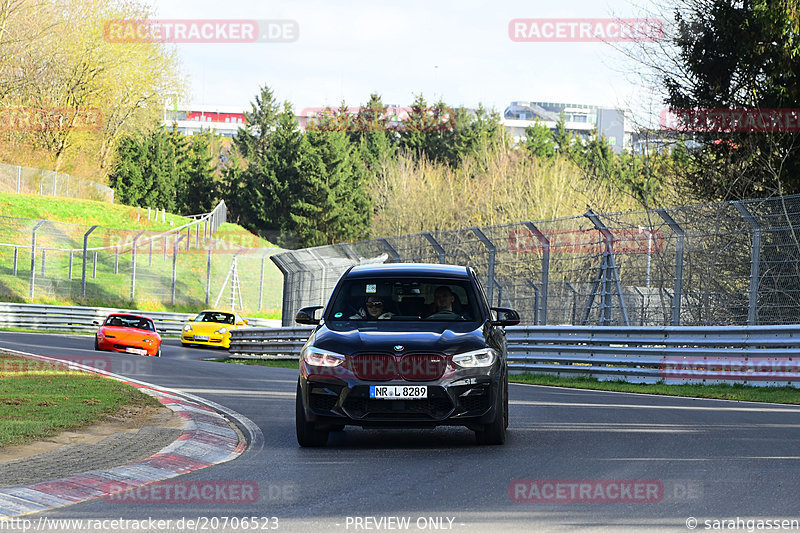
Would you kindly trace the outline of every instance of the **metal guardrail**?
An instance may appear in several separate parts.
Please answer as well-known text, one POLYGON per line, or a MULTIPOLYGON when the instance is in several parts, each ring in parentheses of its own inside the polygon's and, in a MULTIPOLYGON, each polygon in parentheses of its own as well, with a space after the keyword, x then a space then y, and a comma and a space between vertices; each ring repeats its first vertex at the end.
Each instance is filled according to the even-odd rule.
MULTIPOLYGON (((521 326, 506 328, 509 353, 509 366, 512 370, 560 376, 579 376, 642 383, 743 383, 751 385, 777 385, 800 386, 800 325, 780 325, 776 326, 667 326, 663 327, 521 326)), ((299 359, 299 351, 314 328, 250 328, 232 332, 230 353, 232 358, 299 359)))
MULTIPOLYGON (((9 303, 0 303, 0 327, 13 327, 29 329, 82 332, 94 332, 98 328, 91 322, 104 320, 107 315, 113 313, 130 313, 150 317, 155 323, 157 329, 168 335, 179 335, 184 324, 188 319, 194 317, 197 313, 178 313, 132 310, 114 308, 44 305, 9 303)), ((245 317, 249 324, 262 329, 277 321, 245 317)))
POLYGON ((260 358, 299 360, 300 351, 314 328, 308 327, 282 328, 250 328, 231 331, 230 358, 247 359, 262 359, 260 358))

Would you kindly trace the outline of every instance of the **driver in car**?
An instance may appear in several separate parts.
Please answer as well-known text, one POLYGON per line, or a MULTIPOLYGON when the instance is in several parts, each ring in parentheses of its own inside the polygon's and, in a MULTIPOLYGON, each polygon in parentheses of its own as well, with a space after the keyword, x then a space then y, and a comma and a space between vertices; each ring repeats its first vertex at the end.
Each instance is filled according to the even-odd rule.
POLYGON ((439 286, 434 292, 434 302, 435 308, 434 313, 445 311, 450 312, 454 312, 453 305, 455 300, 455 296, 448 286, 439 286))
POLYGON ((461 312, 460 305, 456 303, 456 296, 448 286, 438 286, 434 292, 434 299, 431 312, 426 318, 429 319, 441 319, 445 320, 462 319, 466 319, 461 312))

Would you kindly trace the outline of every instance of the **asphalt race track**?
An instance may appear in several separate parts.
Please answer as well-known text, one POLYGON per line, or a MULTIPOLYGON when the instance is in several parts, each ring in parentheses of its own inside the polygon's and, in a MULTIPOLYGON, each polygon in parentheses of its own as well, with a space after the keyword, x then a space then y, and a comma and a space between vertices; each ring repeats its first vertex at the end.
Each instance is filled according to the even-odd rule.
MULTIPOLYGON (((295 441, 294 420, 296 370, 205 362, 198 358, 221 357, 226 353, 210 349, 182 348, 176 338, 165 341, 162 359, 93 351, 93 337, 0 332, 0 347, 55 357, 102 357, 110 363, 110 370, 139 380, 191 393, 241 414, 257 426, 252 445, 239 459, 176 478, 181 481, 206 480, 229 483, 254 482, 258 488, 258 502, 245 504, 212 503, 182 504, 111 502, 101 499, 27 517, 32 520, 81 519, 171 520, 170 527, 153 527, 150 531, 254 530, 303 531, 680 531, 701 530, 748 530, 781 529, 781 519, 800 521, 800 407, 510 385, 510 427, 505 447, 477 446, 469 429, 444 429, 412 431, 351 429, 333 434, 327 449, 301 449, 295 441), (244 527, 243 516, 255 519, 244 527), (186 521, 200 519, 189 528, 186 521)), ((51 532, 60 529, 49 521, 51 532)))

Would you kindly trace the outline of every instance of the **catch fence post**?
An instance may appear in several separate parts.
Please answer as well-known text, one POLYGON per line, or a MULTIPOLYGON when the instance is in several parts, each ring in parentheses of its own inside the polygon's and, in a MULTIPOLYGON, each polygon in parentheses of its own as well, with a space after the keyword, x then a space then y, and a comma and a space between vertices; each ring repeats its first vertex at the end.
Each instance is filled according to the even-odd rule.
POLYGON ((523 225, 539 239, 542 249, 542 273, 541 282, 542 286, 540 299, 541 305, 541 311, 540 316, 541 322, 536 322, 546 326, 547 322, 548 296, 549 278, 550 250, 550 240, 531 222, 524 222, 523 225))
POLYGON ((749 288, 748 309, 748 325, 757 325, 758 321, 758 295, 760 268, 760 257, 762 228, 757 220, 741 201, 734 201, 732 203, 749 224, 753 233, 751 244, 751 267, 749 288))
POLYGON ((99 226, 97 225, 93 225, 84 235, 83 243, 82 260, 82 287, 81 294, 84 299, 86 296, 86 277, 87 253, 88 239, 90 234, 99 226))
POLYGON ((655 211, 670 227, 676 236, 676 258, 674 276, 675 276, 672 300, 672 326, 679 326, 681 319, 681 304, 683 276, 683 266, 685 243, 685 232, 667 212, 665 209, 656 209, 655 211))
POLYGON ((36 242, 37 238, 36 236, 38 229, 47 221, 43 220, 39 220, 39 221, 34 227, 32 231, 31 250, 31 258, 30 281, 30 286, 29 293, 30 299, 34 297, 36 256, 36 242))

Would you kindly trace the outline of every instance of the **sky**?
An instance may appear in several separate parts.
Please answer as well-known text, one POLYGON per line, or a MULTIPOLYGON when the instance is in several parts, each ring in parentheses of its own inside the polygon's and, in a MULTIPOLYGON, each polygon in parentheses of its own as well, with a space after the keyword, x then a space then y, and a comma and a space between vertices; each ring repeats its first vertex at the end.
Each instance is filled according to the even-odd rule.
POLYGON ((637 79, 642 67, 626 59, 614 44, 599 42, 514 42, 509 35, 509 22, 514 19, 555 19, 639 18, 654 13, 650 0, 569 0, 565 1, 467 0, 177 0, 151 0, 158 19, 233 19, 284 20, 295 21, 299 34, 294 42, 220 43, 195 43, 175 44, 191 90, 184 103, 248 108, 262 85, 271 87, 280 101, 289 100, 297 111, 308 107, 337 106, 343 99, 351 106, 365 103, 373 91, 381 95, 385 104, 409 105, 420 92, 429 103, 440 98, 451 107, 484 105, 501 112, 513 101, 551 101, 636 109, 660 109, 661 95, 637 79))

